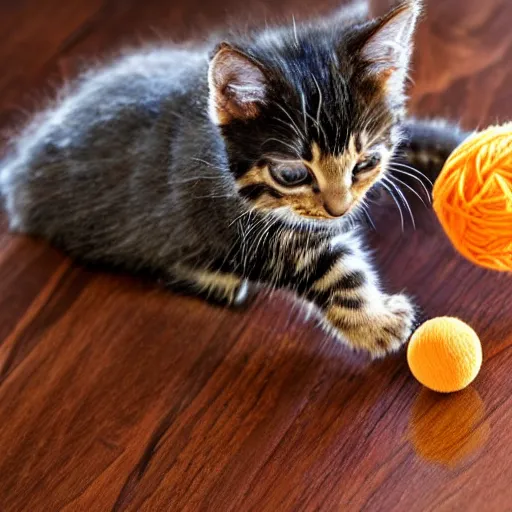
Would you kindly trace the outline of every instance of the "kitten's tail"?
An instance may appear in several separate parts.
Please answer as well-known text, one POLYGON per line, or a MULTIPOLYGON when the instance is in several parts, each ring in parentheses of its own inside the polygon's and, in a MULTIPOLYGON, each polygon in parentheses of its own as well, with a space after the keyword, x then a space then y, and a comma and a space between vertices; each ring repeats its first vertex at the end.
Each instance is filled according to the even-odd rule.
MULTIPOLYGON (((427 178, 429 182, 434 182, 450 154, 470 135, 455 124, 442 120, 422 120, 410 118, 403 124, 403 140, 397 151, 395 160, 400 164, 410 167, 409 171, 413 172, 417 170, 427 178)), ((408 171, 407 167, 403 167, 404 171, 408 171)))

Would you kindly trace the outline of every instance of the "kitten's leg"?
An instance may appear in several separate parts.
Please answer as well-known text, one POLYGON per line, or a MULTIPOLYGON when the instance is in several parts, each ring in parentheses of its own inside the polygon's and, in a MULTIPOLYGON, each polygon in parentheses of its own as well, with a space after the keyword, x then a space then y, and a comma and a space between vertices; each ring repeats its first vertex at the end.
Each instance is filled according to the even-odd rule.
POLYGON ((280 231, 261 253, 255 257, 252 267, 255 271, 247 277, 275 286, 293 289, 299 296, 315 303, 323 313, 325 325, 351 347, 369 352, 375 358, 395 350, 407 341, 414 327, 415 311, 409 299, 403 295, 387 295, 380 290, 378 279, 358 238, 348 232, 329 239, 315 240, 307 236, 302 239, 289 233, 280 231))
POLYGON ((246 304, 249 298, 249 284, 247 280, 233 274, 219 271, 219 272, 201 268, 196 268, 183 264, 175 264, 167 274, 170 279, 169 286, 175 290, 199 296, 217 305, 236 307, 240 307, 246 304))
POLYGON ((314 277, 304 295, 319 306, 323 312, 326 326, 337 334, 353 348, 367 351, 374 357, 379 357, 396 350, 408 340, 414 328, 415 314, 414 307, 406 296, 401 294, 387 295, 380 290, 377 276, 371 265, 365 252, 358 243, 347 245, 343 236, 332 241, 317 258, 312 270, 314 277))

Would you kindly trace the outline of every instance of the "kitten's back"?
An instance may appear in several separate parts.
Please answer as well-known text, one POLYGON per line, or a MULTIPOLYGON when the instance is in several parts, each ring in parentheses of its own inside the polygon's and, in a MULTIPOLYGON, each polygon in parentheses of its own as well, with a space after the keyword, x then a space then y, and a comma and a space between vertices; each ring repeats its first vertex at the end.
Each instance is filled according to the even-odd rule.
MULTIPOLYGON (((0 168, 0 190, 4 196, 12 229, 44 236, 63 246, 72 254, 74 248, 82 255, 87 253, 87 248, 94 252, 107 251, 122 240, 125 245, 138 236, 132 231, 151 223, 140 223, 140 217, 147 214, 147 205, 153 205, 164 193, 158 183, 169 181, 164 177, 168 170, 160 156, 169 149, 159 131, 165 110, 179 122, 180 111, 187 102, 187 93, 193 87, 197 88, 197 77, 202 75, 207 66, 206 54, 202 50, 156 49, 129 55, 106 67, 85 74, 53 107, 38 115, 15 142, 14 150, 0 168)), ((168 136, 174 122, 170 118, 165 127, 168 136)), ((101 255, 91 254, 93 258, 101 255)))

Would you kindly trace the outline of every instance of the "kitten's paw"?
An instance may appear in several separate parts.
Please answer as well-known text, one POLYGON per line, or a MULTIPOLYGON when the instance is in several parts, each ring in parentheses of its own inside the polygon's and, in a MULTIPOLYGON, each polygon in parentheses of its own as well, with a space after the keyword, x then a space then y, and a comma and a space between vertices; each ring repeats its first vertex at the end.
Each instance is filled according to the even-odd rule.
POLYGON ((383 313, 372 320, 373 339, 369 345, 369 351, 373 358, 382 357, 391 352, 398 350, 402 345, 408 341, 414 329, 415 321, 415 309, 409 298, 404 295, 398 294, 389 296, 384 299, 384 309, 383 313))
POLYGON ((415 309, 412 303, 405 295, 397 295, 385 296, 380 311, 369 318, 364 324, 352 329, 346 331, 345 336, 354 348, 366 351, 374 358, 379 358, 397 350, 410 338, 415 326, 415 309))

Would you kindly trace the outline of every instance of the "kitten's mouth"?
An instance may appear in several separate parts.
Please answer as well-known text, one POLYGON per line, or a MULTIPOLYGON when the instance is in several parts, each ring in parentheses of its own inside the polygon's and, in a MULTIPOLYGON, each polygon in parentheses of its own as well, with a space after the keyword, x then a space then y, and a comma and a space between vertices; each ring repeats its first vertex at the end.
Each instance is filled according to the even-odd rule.
POLYGON ((321 214, 315 215, 309 214, 305 212, 298 212, 288 207, 283 207, 271 210, 272 214, 275 215, 287 223, 296 227, 300 226, 301 224, 308 228, 325 229, 329 229, 345 222, 346 222, 350 215, 355 210, 354 205, 351 205, 342 215, 338 216, 330 215, 326 212, 321 214))
POLYGON ((350 208, 343 213, 339 215, 334 215, 327 212, 323 213, 315 214, 311 214, 304 212, 299 212, 292 210, 288 210, 289 217, 294 219, 295 221, 299 220, 308 221, 314 221, 322 223, 332 223, 337 221, 341 221, 349 216, 352 211, 352 208, 350 208))
POLYGON ((351 207, 340 214, 334 214, 327 212, 327 213, 324 217, 320 217, 324 219, 332 221, 339 220, 343 218, 346 218, 350 213, 352 209, 351 207))

